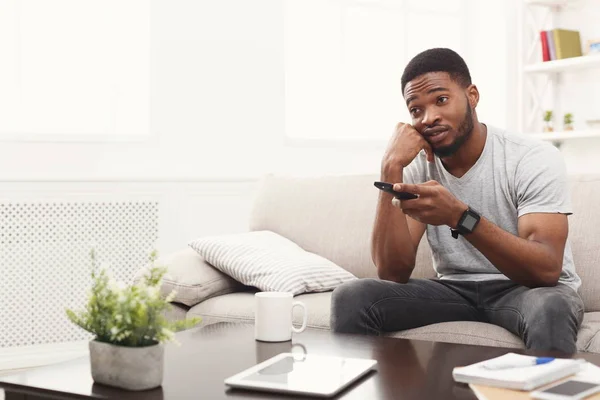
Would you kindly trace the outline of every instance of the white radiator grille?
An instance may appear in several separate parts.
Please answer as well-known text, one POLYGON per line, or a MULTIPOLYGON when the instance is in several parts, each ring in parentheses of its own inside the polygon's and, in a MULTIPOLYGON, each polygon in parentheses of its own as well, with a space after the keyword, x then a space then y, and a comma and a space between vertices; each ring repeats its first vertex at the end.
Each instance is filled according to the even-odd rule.
POLYGON ((79 340, 89 338, 85 332, 68 321, 64 308, 80 308, 84 304, 90 285, 90 261, 89 252, 92 245, 96 248, 99 261, 108 263, 116 279, 130 282, 135 271, 147 262, 149 252, 155 247, 158 237, 158 202, 148 201, 112 202, 92 202, 0 203, 0 321, 0 347, 20 346, 79 340))

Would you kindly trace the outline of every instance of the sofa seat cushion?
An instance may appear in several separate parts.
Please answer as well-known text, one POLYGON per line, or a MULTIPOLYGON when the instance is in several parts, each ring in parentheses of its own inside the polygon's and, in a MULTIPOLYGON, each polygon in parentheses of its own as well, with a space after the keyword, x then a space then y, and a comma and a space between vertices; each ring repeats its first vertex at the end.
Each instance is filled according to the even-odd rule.
MULTIPOLYGON (((393 337, 465 344, 493 346, 515 348, 524 348, 523 342, 515 335, 503 328, 491 324, 475 322, 458 321, 460 322, 448 322, 435 324, 399 332, 395 332, 387 335, 393 337)), ((578 351, 583 352, 600 353, 600 312, 584 313, 584 319, 578 335, 577 344, 578 351)))
POLYGON ((386 336, 402 338, 443 342, 513 348, 523 348, 524 344, 518 337, 501 327, 487 323, 477 322, 458 321, 439 323, 388 334, 386 336))
MULTIPOLYGON (((524 344, 517 336, 498 326, 486 323, 459 321, 434 324, 404 331, 390 333, 385 336, 410 339, 511 348, 523 348, 524 344)), ((191 308, 188 312, 188 317, 201 316, 205 325, 220 322, 235 322, 254 323, 254 292, 242 292, 229 294, 211 298, 191 308)), ((300 295, 295 297, 296 300, 304 302, 308 309, 308 327, 320 329, 330 329, 330 312, 331 292, 323 292, 300 295)), ((600 312, 589 312, 584 315, 583 323, 579 333, 577 343, 578 351, 600 353, 600 312)), ((302 319, 301 310, 294 309, 294 323, 300 326, 302 319)))
MULTIPOLYGON (((203 318, 202 324, 205 325, 220 322, 233 322, 254 323, 254 316, 255 302, 254 295, 255 291, 249 292, 233 293, 211 298, 191 308, 188 313, 188 317, 199 316, 203 318)), ((295 300, 303 302, 306 306, 308 311, 307 327, 321 329, 329 329, 329 323, 331 292, 322 292, 299 295, 294 297, 295 300)), ((299 327, 302 322, 302 310, 295 307, 293 322, 299 327)))
MULTIPOLYGON (((399 332, 395 332, 387 335, 393 337, 465 344, 515 348, 524 348, 523 342, 516 336, 505 329, 498 326, 486 323, 460 321, 458 322, 448 322, 435 324, 399 332)), ((584 313, 584 319, 578 335, 577 344, 578 351, 583 352, 600 353, 600 312, 584 313)))
POLYGON ((187 314, 190 308, 190 307, 183 304, 177 303, 170 303, 171 307, 163 312, 163 316, 170 322, 175 322, 184 320, 187 318, 187 314))

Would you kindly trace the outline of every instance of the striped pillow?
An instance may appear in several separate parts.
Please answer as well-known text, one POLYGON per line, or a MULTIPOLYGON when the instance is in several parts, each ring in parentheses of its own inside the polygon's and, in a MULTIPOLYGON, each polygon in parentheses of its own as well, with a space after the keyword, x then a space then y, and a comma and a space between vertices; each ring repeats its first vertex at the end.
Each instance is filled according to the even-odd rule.
POLYGON ((330 261, 316 254, 307 252, 291 241, 271 231, 258 231, 247 233, 197 238, 188 245, 199 253, 209 264, 243 284, 256 287, 263 291, 280 291, 298 294, 312 292, 322 292, 332 290, 343 283, 357 278, 349 272, 330 261))

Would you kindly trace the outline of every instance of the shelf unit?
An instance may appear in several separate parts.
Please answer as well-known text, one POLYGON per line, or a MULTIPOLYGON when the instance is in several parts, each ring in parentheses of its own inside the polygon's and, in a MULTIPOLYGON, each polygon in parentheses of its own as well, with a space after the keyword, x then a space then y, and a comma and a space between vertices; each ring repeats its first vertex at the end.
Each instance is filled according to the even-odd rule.
POLYGON ((571 72, 579 70, 598 68, 600 69, 600 54, 595 55, 588 55, 552 61, 537 63, 525 66, 522 70, 526 73, 532 74, 539 73, 552 73, 571 72))
POLYGON ((553 132, 531 133, 527 135, 540 140, 553 141, 560 141, 577 139, 596 138, 600 138, 600 129, 594 130, 593 128, 588 130, 559 131, 553 132))
MULTIPOLYGON (((600 138, 600 129, 590 129, 561 132, 550 132, 538 133, 541 129, 541 120, 547 95, 548 88, 552 88, 553 96, 551 109, 556 110, 556 106, 559 101, 558 86, 562 74, 569 74, 592 69, 600 71, 600 54, 596 54, 544 62, 540 62, 541 47, 539 35, 540 31, 546 30, 550 27, 555 28, 561 27, 558 21, 561 11, 568 9, 583 13, 580 0, 523 0, 520 6, 519 15, 519 39, 518 44, 521 61, 519 67, 519 93, 518 104, 519 114, 518 118, 520 131, 539 139, 560 142, 565 140, 589 138, 600 138)), ((555 119, 562 119, 562 116, 555 115, 555 119)))
POLYGON ((528 5, 544 6, 549 7, 563 7, 568 6, 576 2, 573 0, 525 0, 525 3, 528 5))

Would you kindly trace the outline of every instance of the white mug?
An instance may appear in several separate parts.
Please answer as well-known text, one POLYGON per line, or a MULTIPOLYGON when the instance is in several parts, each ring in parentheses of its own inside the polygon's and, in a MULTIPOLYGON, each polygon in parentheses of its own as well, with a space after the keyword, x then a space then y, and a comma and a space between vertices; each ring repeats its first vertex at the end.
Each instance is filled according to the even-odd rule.
POLYGON ((259 292, 255 294, 255 339, 268 342, 279 342, 292 340, 292 332, 299 333, 305 330, 307 322, 307 310, 304 303, 297 301, 293 301, 293 294, 289 292, 259 292), (292 324, 292 316, 293 308, 297 306, 303 308, 303 321, 301 328, 295 328, 292 324))

